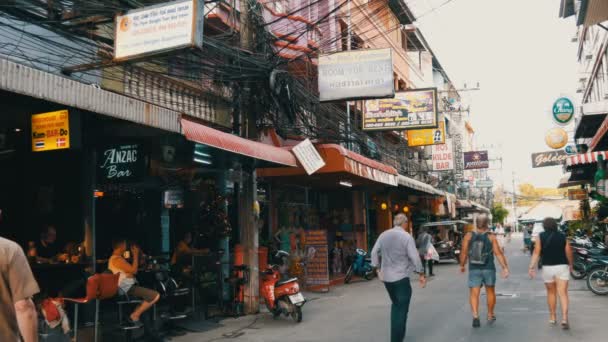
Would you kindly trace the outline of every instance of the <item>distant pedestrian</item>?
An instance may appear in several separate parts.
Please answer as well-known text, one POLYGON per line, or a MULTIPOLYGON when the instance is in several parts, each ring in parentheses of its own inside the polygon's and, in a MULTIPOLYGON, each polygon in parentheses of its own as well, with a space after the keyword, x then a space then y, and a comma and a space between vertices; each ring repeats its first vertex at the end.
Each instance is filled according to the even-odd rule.
POLYGON ((495 255, 501 265, 503 270, 502 274, 505 279, 509 276, 509 271, 507 261, 494 235, 488 229, 489 219, 486 214, 481 214, 477 219, 477 231, 468 233, 464 239, 460 262, 461 272, 465 272, 467 259, 469 264, 469 270, 468 283, 470 290, 470 301, 473 317, 473 327, 480 327, 479 310, 479 299, 482 285, 486 287, 487 307, 488 305, 487 319, 489 324, 493 324, 496 320, 494 309, 496 301, 495 287, 496 279, 496 268, 494 262, 495 255))
POLYGON ((379 278, 383 281, 392 303, 391 308, 391 342, 403 342, 406 335, 406 327, 412 291, 410 280, 410 273, 415 272, 419 274, 419 280, 421 287, 425 287, 426 283, 421 261, 412 236, 407 232, 408 224, 408 217, 403 214, 397 214, 394 219, 394 228, 384 231, 378 238, 371 252, 372 265, 378 269, 379 278))
POLYGON ((38 341, 37 328, 37 312, 31 297, 39 292, 39 287, 33 275, 25 255, 21 247, 16 243, 8 239, 0 238, 0 341, 10 341, 12 342, 21 341, 20 334, 24 342, 38 341))
POLYGON ((498 223, 494 232, 495 235, 499 245, 503 252, 504 254, 505 240, 505 230, 501 224, 499 222, 499 225, 498 223))
POLYGON ((433 270, 433 265, 434 261, 429 256, 429 252, 432 246, 433 240, 432 236, 428 232, 428 227, 421 227, 418 236, 416 240, 416 244, 423 267, 423 272, 430 277, 434 277, 433 270), (426 272, 428 268, 428 273, 426 272))
POLYGON ((506 225, 508 226, 505 226, 505 234, 506 242, 509 243, 511 242, 512 232, 512 227, 510 225, 506 225))
POLYGON ((526 226, 523 227, 523 235, 524 247, 524 251, 530 251, 530 253, 532 253, 531 246, 531 232, 530 227, 526 225, 526 226))
POLYGON ((545 218, 543 222, 544 232, 540 233, 539 237, 536 242, 534 252, 529 267, 529 274, 532 279, 536 276, 536 265, 541 257, 543 265, 542 277, 546 287, 550 318, 549 319, 549 324, 556 324, 557 316, 556 318, 557 296, 561 304, 562 316, 561 325, 563 329, 569 329, 568 312, 569 301, 568 294, 568 285, 573 262, 573 257, 569 242, 564 234, 558 231, 557 226, 557 221, 552 218, 545 218))

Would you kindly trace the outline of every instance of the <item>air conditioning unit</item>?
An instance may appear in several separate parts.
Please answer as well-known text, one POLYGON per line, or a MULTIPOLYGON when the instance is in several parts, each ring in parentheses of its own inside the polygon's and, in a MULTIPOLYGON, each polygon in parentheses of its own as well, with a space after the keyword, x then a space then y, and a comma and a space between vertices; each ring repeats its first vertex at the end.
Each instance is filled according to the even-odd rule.
POLYGON ((575 91, 578 93, 583 93, 583 89, 581 88, 579 88, 575 91))
POLYGON ((571 42, 574 43, 578 42, 578 36, 575 36, 571 38, 571 42))
POLYGON ((587 54, 586 56, 585 54, 585 59, 588 60, 592 60, 593 56, 592 54, 587 54))

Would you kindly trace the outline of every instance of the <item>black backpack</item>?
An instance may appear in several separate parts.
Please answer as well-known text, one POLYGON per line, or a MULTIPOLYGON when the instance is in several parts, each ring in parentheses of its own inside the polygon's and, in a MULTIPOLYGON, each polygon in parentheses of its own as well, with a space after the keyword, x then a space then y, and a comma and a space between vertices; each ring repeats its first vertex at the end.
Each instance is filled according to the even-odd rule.
POLYGON ((486 233, 480 234, 473 232, 471 240, 469 246, 468 254, 470 263, 474 265, 487 265, 489 258, 491 252, 492 254, 491 242, 486 233))

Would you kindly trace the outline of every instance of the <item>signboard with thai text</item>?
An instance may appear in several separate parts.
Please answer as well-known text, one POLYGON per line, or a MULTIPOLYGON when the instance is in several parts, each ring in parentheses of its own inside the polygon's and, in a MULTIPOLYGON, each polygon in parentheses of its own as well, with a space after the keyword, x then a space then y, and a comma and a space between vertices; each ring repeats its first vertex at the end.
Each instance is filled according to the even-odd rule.
POLYGON ((129 11, 124 15, 118 15, 115 19, 115 33, 114 60, 123 60, 189 47, 197 47, 202 48, 203 31, 203 11, 204 5, 197 0, 179 0, 160 4, 129 11))
POLYGON ((307 173, 309 175, 310 175, 322 168, 325 164, 325 162, 314 146, 308 138, 300 143, 293 147, 292 151, 307 173))
POLYGON ((434 145, 432 147, 432 167, 433 171, 439 171, 452 170, 454 167, 454 159, 451 139, 446 139, 446 144, 434 145))
POLYGON ((108 146, 102 149, 98 153, 97 160, 98 170, 97 168, 98 179, 100 183, 113 182, 136 181, 142 177, 145 169, 145 157, 142 148, 139 144, 121 144, 108 146))
POLYGON ((318 69, 318 78, 319 98, 321 102, 341 100, 370 99, 393 97, 395 93, 392 57, 392 49, 375 49, 347 51, 319 56, 318 69))
POLYGON ((68 110, 61 110, 59 111, 37 114, 32 115, 31 120, 31 135, 32 151, 37 152, 66 149, 70 149, 70 137, 69 114, 68 110))
POLYGON ((487 151, 471 151, 463 153, 464 163, 464 170, 479 169, 485 169, 489 168, 489 164, 488 153, 487 151))
POLYGON ((537 153, 533 153, 531 156, 532 160, 532 167, 535 168, 551 166, 561 165, 565 162, 568 157, 568 153, 563 150, 557 150, 553 151, 549 151, 537 153))
POLYGON ((310 287, 325 287, 329 290, 329 255, 327 235, 327 231, 323 230, 310 230, 305 232, 306 260, 307 258, 306 268, 306 285, 310 287))
POLYGON ((369 100, 365 102, 365 109, 363 115, 363 130, 403 130, 427 128, 434 128, 438 127, 437 103, 437 92, 436 88, 430 88, 426 89, 420 89, 397 92, 394 98, 369 100))
POLYGON ((423 146, 441 144, 445 144, 445 123, 441 120, 437 128, 414 130, 408 130, 407 133, 408 146, 412 147, 417 146, 423 146))

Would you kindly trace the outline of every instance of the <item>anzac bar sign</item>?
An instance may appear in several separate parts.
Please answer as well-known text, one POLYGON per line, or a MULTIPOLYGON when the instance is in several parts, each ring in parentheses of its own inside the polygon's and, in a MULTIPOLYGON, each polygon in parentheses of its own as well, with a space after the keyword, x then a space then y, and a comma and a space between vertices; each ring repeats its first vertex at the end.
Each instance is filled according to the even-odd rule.
POLYGON ((550 151, 531 154, 532 162, 532 167, 535 168, 551 166, 562 165, 568 157, 568 154, 563 150, 558 150, 554 151, 550 151))
POLYGON ((427 89, 420 89, 398 92, 393 99, 381 99, 369 100, 365 102, 365 110, 363 116, 363 130, 403 130, 427 128, 434 128, 438 127, 437 103, 437 92, 436 88, 429 88, 427 89))
POLYGON ((97 157, 98 161, 98 178, 101 183, 114 182, 135 181, 142 177, 145 167, 145 159, 140 144, 120 144, 106 147, 99 152, 97 157))
POLYGON ((327 232, 324 230, 311 230, 306 232, 305 238, 306 252, 306 257, 308 261, 306 265, 306 285, 315 287, 320 286, 326 286, 329 290, 329 257, 327 236, 327 232))

